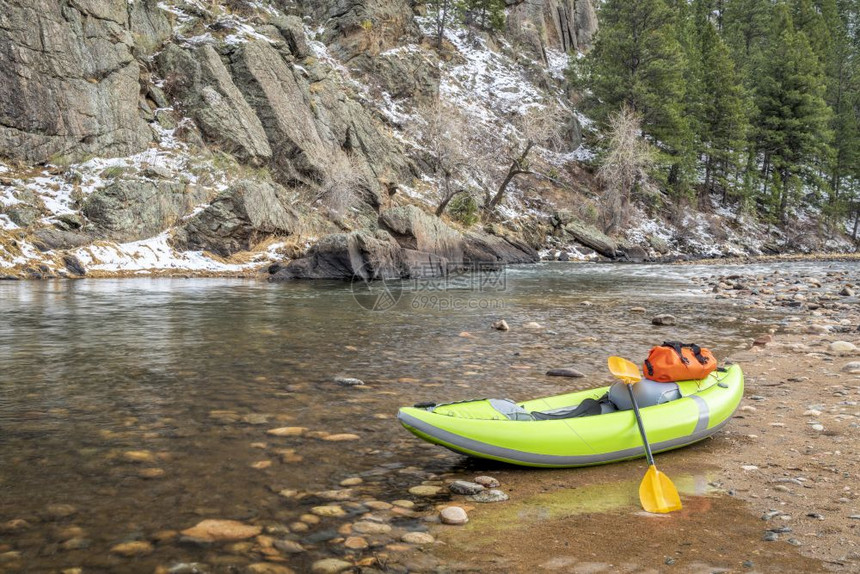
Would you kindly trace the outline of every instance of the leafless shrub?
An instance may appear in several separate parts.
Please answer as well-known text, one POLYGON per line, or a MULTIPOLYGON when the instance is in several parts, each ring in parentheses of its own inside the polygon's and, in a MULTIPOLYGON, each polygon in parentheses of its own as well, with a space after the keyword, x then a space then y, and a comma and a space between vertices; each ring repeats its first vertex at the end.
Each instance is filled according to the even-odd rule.
POLYGON ((619 228, 627 225, 630 199, 632 194, 640 187, 648 183, 647 169, 654 162, 654 150, 641 136, 641 118, 631 109, 626 106, 611 116, 609 122, 608 147, 598 172, 598 177, 603 184, 604 190, 600 200, 601 217, 605 233, 611 233, 619 228))

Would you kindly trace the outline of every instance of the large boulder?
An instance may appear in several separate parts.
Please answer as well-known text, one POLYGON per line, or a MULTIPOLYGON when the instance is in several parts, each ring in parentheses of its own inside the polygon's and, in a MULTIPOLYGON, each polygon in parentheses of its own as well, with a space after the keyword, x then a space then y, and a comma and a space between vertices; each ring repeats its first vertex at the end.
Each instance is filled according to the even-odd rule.
POLYGON ((215 50, 209 45, 200 46, 191 52, 170 43, 157 59, 160 70, 167 80, 168 89, 179 101, 180 107, 193 117, 208 140, 241 159, 257 165, 268 162, 272 155, 272 150, 260 120, 234 83, 228 70, 215 50))
MULTIPOLYGON (((418 207, 410 205, 390 209, 382 213, 379 218, 379 226, 391 234, 402 248, 413 251, 434 256, 443 260, 452 267, 462 266, 464 259, 464 251, 465 245, 462 236, 456 231, 447 226, 440 218, 427 214, 418 207)), ((431 266, 435 267, 439 261, 427 261, 431 266)), ((412 260, 423 261, 422 257, 416 259, 413 255, 412 260)), ((426 276, 426 270, 422 270, 421 274, 426 276)))
POLYGON ((174 246, 187 250, 205 250, 224 256, 251 249, 262 238, 272 235, 292 235, 298 223, 298 217, 288 205, 283 188, 276 184, 243 180, 219 195, 204 209, 189 219, 174 236, 174 246))
POLYGON ((118 241, 133 241, 155 236, 165 229, 175 224, 198 204, 208 200, 208 192, 200 187, 177 182, 142 180, 120 180, 93 192, 85 201, 82 211, 91 223, 89 231, 98 237, 118 241))
POLYGON ((481 232, 470 232, 465 235, 464 261, 472 265, 487 264, 520 264, 537 262, 540 258, 536 250, 522 241, 514 238, 500 237, 481 232))
POLYGON ((58 2, 54 0, 0 0, 0 123, 0 151, 2 155, 26 162, 73 161, 92 155, 126 155, 144 150, 153 137, 139 110, 140 69, 135 57, 157 47, 169 32, 165 17, 155 0, 141 0, 131 9, 128 0, 77 0, 73 2, 58 2))
POLYGON ((346 279, 360 277, 366 280, 396 278, 404 276, 403 262, 401 249, 395 240, 387 233, 381 230, 374 233, 362 230, 345 234, 337 234, 326 236, 310 250, 306 257, 289 262, 286 266, 273 268, 270 280, 277 281, 296 279, 346 279))
POLYGON ((613 240, 592 226, 583 223, 578 221, 574 221, 564 225, 563 230, 581 244, 592 249, 603 256, 610 258, 616 257, 617 245, 613 240))

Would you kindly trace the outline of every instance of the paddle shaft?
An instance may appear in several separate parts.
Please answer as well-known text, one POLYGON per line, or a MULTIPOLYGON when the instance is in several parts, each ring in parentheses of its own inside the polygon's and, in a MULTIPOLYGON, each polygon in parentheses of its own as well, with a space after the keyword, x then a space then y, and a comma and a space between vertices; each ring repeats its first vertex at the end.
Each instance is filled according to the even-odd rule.
POLYGON ((647 460, 650 466, 654 466, 655 464, 652 452, 645 431, 644 426, 636 400, 633 391, 633 384, 626 384, 628 389, 632 403, 635 416, 645 449, 647 460))

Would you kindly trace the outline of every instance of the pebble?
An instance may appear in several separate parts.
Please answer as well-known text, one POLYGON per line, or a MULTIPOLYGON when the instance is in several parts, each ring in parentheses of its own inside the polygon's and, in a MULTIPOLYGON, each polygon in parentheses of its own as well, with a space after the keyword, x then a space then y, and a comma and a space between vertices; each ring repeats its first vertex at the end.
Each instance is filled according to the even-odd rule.
POLYGON ((351 477, 341 481, 339 484, 340 486, 349 487, 360 485, 364 482, 362 478, 358 477, 351 477))
POLYGON ((299 543, 295 541, 287 539, 281 540, 275 540, 273 544, 275 548, 276 548, 282 552, 289 554, 297 554, 305 552, 305 548, 299 543))
POLYGON ((375 500, 371 500, 369 501, 362 501, 362 505, 372 510, 383 510, 381 511, 389 510, 394 506, 389 503, 383 501, 375 500))
POLYGON ((746 412, 753 412, 757 411, 756 407, 751 406, 747 405, 745 405, 740 408, 741 411, 746 412))
POLYGON ((509 326, 505 320, 501 318, 501 320, 496 321, 492 324, 492 328, 498 330, 503 331, 507 331, 509 330, 509 326))
POLYGON ((308 429, 304 427, 282 427, 278 428, 267 430, 267 434, 275 436, 279 436, 283 437, 290 436, 300 436, 304 434, 308 429))
POLYGON ((524 324, 523 327, 527 329, 541 329, 544 327, 543 326, 536 322, 532 321, 524 324))
POLYGON ((646 312, 646 308, 642 307, 633 307, 629 309, 630 312, 635 313, 644 313, 646 312))
POLYGON ((149 479, 161 478, 165 475, 165 471, 163 469, 155 467, 151 467, 149 468, 145 468, 138 471, 137 475, 142 478, 149 479))
POLYGON ((343 377, 337 377, 334 381, 341 386, 350 387, 366 385, 363 381, 357 378, 343 377))
POLYGON ((248 565, 245 569, 246 574, 294 574, 294 571, 288 567, 267 562, 260 562, 248 565))
POLYGON ((557 368, 555 369, 551 369, 546 372, 546 376, 553 376, 575 378, 582 378, 586 376, 580 371, 574 369, 564 368, 557 368))
POLYGON ((815 431, 824 431, 824 426, 820 424, 814 424, 810 427, 815 431))
POLYGON ((186 537, 194 540, 204 542, 227 541, 237 541, 255 537, 262 532, 262 527, 250 525, 238 521, 232 520, 206 519, 200 522, 195 526, 182 531, 181 534, 186 537))
POLYGON ((344 544, 345 547, 354 550, 360 550, 365 549, 369 546, 367 540, 361 537, 351 536, 345 539, 344 544))
POLYGON ((474 479, 474 482, 483 486, 486 488, 496 488, 500 486, 500 482, 496 478, 488 476, 479 476, 474 479))
POLYGON ((676 324, 676 319, 673 315, 667 314, 661 314, 653 317, 651 321, 652 325, 663 326, 672 326, 676 324))
POLYGON ((860 362, 850 362, 843 366, 841 371, 851 374, 860 374, 860 362))
POLYGON ((830 351, 840 353, 844 353, 853 352, 857 350, 857 346, 852 343, 845 341, 835 341, 829 345, 830 351))
POLYGON ((269 415, 258 413, 252 413, 246 415, 241 418, 242 422, 253 425, 258 425, 267 424, 269 421, 269 415))
POLYGON ((779 535, 777 533, 770 531, 766 531, 768 532, 765 532, 762 538, 765 541, 775 541, 779 539, 779 535))
POLYGON ((391 502, 393 505, 400 508, 411 509, 415 506, 415 502, 408 500, 396 500, 391 502))
POLYGON ((128 462, 154 462, 157 460, 155 455, 149 451, 141 450, 143 451, 128 451, 123 453, 122 456, 123 459, 128 462))
POLYGON ((313 563, 311 567, 311 572, 314 574, 337 574, 353 567, 352 563, 336 558, 326 558, 313 563))
POLYGON ((154 549, 152 544, 146 541, 130 541, 132 542, 121 543, 114 546, 110 549, 111 553, 120 555, 129 558, 144 555, 151 553, 154 549))
POLYGON ((846 286, 839 292, 839 295, 845 297, 849 297, 854 296, 854 292, 850 287, 846 286))
POLYGON ((430 544, 435 542, 435 538, 428 533, 424 532, 408 532, 401 537, 401 541, 412 544, 430 544))
POLYGON ((444 491, 443 487, 439 486, 422 485, 418 485, 410 488, 408 493, 418 496, 430 497, 439 495, 444 491))
POLYGON ((450 506, 443 509, 440 513, 440 519, 443 524, 454 525, 462 525, 468 523, 468 517, 466 512, 463 508, 456 506, 450 506))
POLYGON ((467 497, 468 500, 481 503, 486 503, 507 501, 510 498, 507 494, 499 490, 493 489, 489 489, 467 497))
POLYGON ((449 490, 455 494, 468 495, 474 495, 481 492, 486 488, 482 485, 477 483, 459 480, 449 484, 449 490))
POLYGON ((755 465, 742 465, 741 468, 746 471, 751 471, 760 469, 759 468, 759 467, 755 465))
POLYGON ((327 517, 341 517, 346 515, 346 512, 340 506, 332 505, 322 506, 313 507, 310 512, 314 515, 318 516, 327 517))
POLYGON ((351 499, 353 497, 353 493, 352 489, 341 489, 337 490, 322 491, 314 494, 319 497, 328 500, 343 501, 351 499))
POLYGON ((357 434, 344 433, 340 433, 338 434, 333 434, 323 437, 323 440, 333 442, 342 442, 359 440, 360 438, 357 434))
POLYGON ((810 410, 806 410, 803 414, 805 416, 812 416, 816 417, 822 415, 821 411, 814 409, 808 409, 810 410))

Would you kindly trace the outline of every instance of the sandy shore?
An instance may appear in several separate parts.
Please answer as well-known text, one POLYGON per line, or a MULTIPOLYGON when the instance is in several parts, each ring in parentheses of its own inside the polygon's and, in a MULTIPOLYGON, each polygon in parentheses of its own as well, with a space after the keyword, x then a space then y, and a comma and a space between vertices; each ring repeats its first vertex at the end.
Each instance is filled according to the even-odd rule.
MULTIPOLYGON (((455 571, 494 572, 860 572, 860 362, 855 369, 846 365, 860 360, 860 305, 853 293, 860 269, 813 279, 789 274, 702 279, 698 282, 717 297, 739 299, 744 306, 765 308, 784 307, 791 313, 771 336, 761 337, 750 349, 725 358, 743 365, 746 379, 745 397, 732 422, 721 432, 696 446, 658 455, 658 465, 678 485, 685 506, 682 511, 664 516, 649 515, 640 510, 635 489, 647 466, 643 460, 592 468, 568 470, 529 470, 500 465, 491 471, 511 498, 505 503, 465 505, 471 518, 466 527, 436 526, 433 531, 438 540, 424 558, 455 571)), ((467 470, 452 478, 472 479, 467 470)), ((421 569, 420 555, 412 568, 421 569)))

